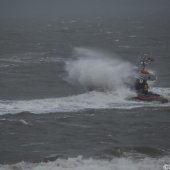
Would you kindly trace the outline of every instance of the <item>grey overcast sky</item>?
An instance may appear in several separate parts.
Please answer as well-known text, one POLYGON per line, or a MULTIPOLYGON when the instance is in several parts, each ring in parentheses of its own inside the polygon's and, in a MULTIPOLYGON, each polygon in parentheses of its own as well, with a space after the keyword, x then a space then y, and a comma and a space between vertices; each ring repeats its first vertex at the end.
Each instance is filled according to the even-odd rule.
POLYGON ((0 17, 10 17, 17 16, 15 17, 40 16, 60 16, 64 17, 71 16, 103 16, 101 15, 108 16, 121 16, 146 15, 150 13, 165 13, 170 11, 170 0, 0 0, 0 17))

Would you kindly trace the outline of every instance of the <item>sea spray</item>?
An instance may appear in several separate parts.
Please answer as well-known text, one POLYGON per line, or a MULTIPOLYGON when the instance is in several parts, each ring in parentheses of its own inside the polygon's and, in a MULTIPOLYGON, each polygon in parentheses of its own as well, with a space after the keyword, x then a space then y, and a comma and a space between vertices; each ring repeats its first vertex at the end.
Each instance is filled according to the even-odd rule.
POLYGON ((74 56, 77 58, 72 60, 66 63, 66 71, 68 72, 68 76, 67 80, 71 83, 75 85, 79 85, 84 87, 88 89, 93 89, 97 90, 99 89, 112 91, 117 92, 129 90, 134 84, 134 66, 130 63, 117 58, 119 57, 115 55, 110 55, 106 53, 100 51, 84 48, 75 48, 74 52, 74 56))

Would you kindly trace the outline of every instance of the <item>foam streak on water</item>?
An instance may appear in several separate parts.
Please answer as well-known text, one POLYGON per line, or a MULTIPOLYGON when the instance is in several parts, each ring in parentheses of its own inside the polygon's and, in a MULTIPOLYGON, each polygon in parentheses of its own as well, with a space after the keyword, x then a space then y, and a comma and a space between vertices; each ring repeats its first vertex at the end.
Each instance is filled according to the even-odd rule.
MULTIPOLYGON (((67 111, 75 112, 87 109, 131 109, 139 107, 165 107, 170 106, 169 103, 165 104, 161 104, 152 102, 140 102, 129 100, 128 101, 127 96, 131 96, 130 92, 126 92, 120 93, 111 91, 105 92, 92 91, 86 93, 77 95, 59 98, 39 99, 34 100, 6 101, 0 101, 0 113, 1 115, 9 113, 14 114, 26 111, 33 113, 40 113, 61 112, 69 112, 67 111)), ((168 94, 165 96, 169 96, 170 90, 169 88, 154 88, 155 91, 159 91, 161 95, 161 91, 164 91, 163 95, 168 94)))

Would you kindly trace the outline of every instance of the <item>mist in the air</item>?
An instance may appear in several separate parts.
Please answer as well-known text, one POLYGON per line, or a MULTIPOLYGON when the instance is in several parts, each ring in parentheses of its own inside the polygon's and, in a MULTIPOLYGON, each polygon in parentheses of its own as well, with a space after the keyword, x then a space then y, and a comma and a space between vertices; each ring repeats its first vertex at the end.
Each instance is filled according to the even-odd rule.
POLYGON ((110 91, 119 93, 119 94, 123 92, 125 93, 131 90, 131 86, 132 88, 134 84, 134 66, 129 62, 116 58, 117 56, 114 54, 110 54, 96 50, 89 49, 85 48, 76 48, 74 51, 74 55, 76 58, 66 63, 66 70, 68 74, 67 81, 72 84, 77 86, 81 86, 87 89, 88 90, 99 90, 110 91))

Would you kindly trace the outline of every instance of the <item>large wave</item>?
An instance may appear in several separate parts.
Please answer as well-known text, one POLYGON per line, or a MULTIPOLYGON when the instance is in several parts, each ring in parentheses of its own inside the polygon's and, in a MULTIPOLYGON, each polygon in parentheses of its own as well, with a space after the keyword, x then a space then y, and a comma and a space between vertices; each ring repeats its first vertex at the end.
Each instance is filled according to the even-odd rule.
MULTIPOLYGON (((83 94, 69 96, 57 98, 38 99, 30 100, 0 100, 0 115, 7 114, 9 113, 14 114, 22 112, 40 113, 63 112, 68 112, 72 111, 74 112, 86 109, 108 109, 112 108, 117 109, 131 109, 139 107, 153 107, 153 103, 135 102, 137 101, 125 100, 137 95, 128 87, 133 86, 133 80, 134 74, 133 65, 129 62, 118 59, 118 57, 107 54, 100 51, 92 50, 84 48, 76 48, 74 54, 75 58, 67 62, 65 68, 67 71, 68 75, 67 79, 70 83, 87 88, 93 88, 93 91, 87 91, 83 94), (102 91, 98 91, 98 89, 102 89, 102 91)), ((154 88, 153 91, 164 96, 169 97, 170 93, 170 88, 154 88)), ((169 106, 169 104, 154 104, 154 107, 169 106)))
POLYGON ((12 165, 0 165, 0 169, 3 170, 10 170, 14 169, 21 170, 19 169, 26 170, 75 170, 158 170, 167 168, 168 165, 167 162, 170 162, 170 159, 167 157, 160 158, 158 159, 150 158, 146 158, 139 160, 135 160, 128 158, 117 158, 110 160, 106 160, 88 159, 84 159, 80 156, 76 158, 60 159, 55 160, 57 161, 51 162, 31 163, 29 163, 23 162, 12 165))
POLYGON ((75 57, 77 58, 72 60, 66 63, 66 69, 68 73, 68 77, 67 80, 72 83, 76 85, 80 85, 88 89, 95 89, 109 90, 119 92, 125 92, 130 89, 126 87, 129 86, 133 86, 134 82, 134 68, 132 64, 126 61, 116 58, 118 56, 114 55, 110 55, 106 53, 100 51, 83 48, 75 48, 74 53, 75 57))

